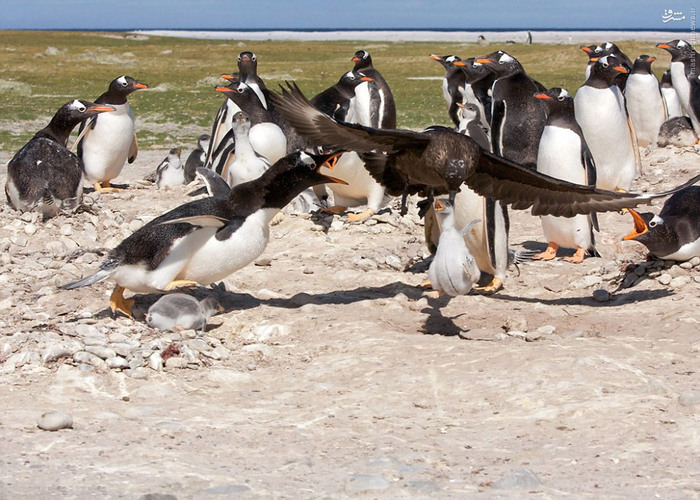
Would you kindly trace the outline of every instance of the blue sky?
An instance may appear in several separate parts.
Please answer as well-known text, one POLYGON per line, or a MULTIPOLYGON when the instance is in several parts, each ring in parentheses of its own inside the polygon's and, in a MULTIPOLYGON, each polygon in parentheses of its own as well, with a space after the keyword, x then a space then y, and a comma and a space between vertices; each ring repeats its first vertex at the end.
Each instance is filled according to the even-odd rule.
POLYGON ((628 29, 691 30, 692 2, 661 2, 657 0, 583 0, 571 1, 537 0, 522 1, 516 0, 349 0, 57 0, 0 0, 0 29, 147 29, 152 28, 175 29, 280 29, 284 28, 307 29, 321 28, 342 29, 412 28, 421 29, 606 29, 623 30, 628 29), (664 21, 664 14, 671 11, 678 14, 670 17, 686 19, 664 21))

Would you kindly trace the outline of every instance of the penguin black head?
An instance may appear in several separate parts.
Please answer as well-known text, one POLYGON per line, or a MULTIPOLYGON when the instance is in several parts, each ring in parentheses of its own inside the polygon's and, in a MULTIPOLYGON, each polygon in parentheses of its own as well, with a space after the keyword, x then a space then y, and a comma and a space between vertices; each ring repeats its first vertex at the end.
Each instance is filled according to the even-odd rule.
POLYGON ((573 98, 567 90, 555 87, 543 92, 534 93, 534 97, 543 101, 547 106, 550 112, 571 107, 573 112, 573 98))
POLYGON ((446 55, 442 56, 434 54, 432 54, 428 57, 439 62, 440 62, 446 70, 454 66, 459 66, 461 67, 466 65, 461 58, 455 55, 446 55))
POLYGON ((182 153, 182 149, 178 147, 174 148, 172 148, 169 152, 170 155, 174 155, 178 157, 180 157, 181 153, 182 153))
POLYGON ((239 69, 240 75, 243 79, 249 75, 255 75, 257 72, 257 59, 256 55, 252 52, 248 51, 244 51, 239 54, 237 63, 239 69))
POLYGON ((631 73, 652 74, 651 65, 656 59, 655 57, 648 55, 641 55, 634 60, 634 64, 631 73))
POLYGON ((481 65, 499 76, 504 76, 514 73, 523 69, 519 62, 516 58, 505 52, 499 50, 481 58, 477 58, 474 63, 474 66, 481 65))
POLYGON ((695 52, 691 45, 686 40, 676 39, 671 41, 657 44, 656 47, 666 50, 671 56, 673 62, 687 60, 691 58, 695 52))
POLYGON ((662 75, 661 82, 660 80, 661 87, 667 88, 671 88, 673 87, 671 74, 670 70, 666 70, 662 75))
POLYGON ((646 246, 653 255, 666 255, 670 252, 665 251, 671 246, 675 245, 677 241, 677 237, 671 229, 660 216, 652 213, 639 213, 631 209, 628 209, 634 220, 634 230, 622 238, 625 240, 634 240, 646 246))
POLYGON ((214 90, 224 94, 241 108, 249 109, 248 106, 259 103, 259 99, 253 90, 246 84, 241 82, 241 83, 236 82, 229 85, 216 87, 214 90))
POLYGON ((362 50, 358 50, 354 55, 351 61, 355 63, 353 70, 357 72, 362 70, 366 68, 372 67, 372 59, 368 51, 362 50))
POLYGON ((203 150, 206 150, 212 137, 208 134, 203 134, 198 137, 197 143, 199 148, 203 150))
POLYGON ((240 74, 236 72, 232 73, 228 73, 222 74, 220 76, 231 84, 236 84, 240 83, 240 74))
POLYGON ((588 55, 589 59, 596 57, 597 57, 596 54, 595 50, 598 46, 596 44, 592 44, 590 45, 584 45, 580 46, 580 49, 586 53, 588 55))
POLYGON ((477 120, 476 121, 480 120, 480 110, 475 104, 471 103, 459 103, 458 101, 457 106, 458 106, 457 115, 460 120, 461 121, 465 120, 469 122, 477 120))
POLYGON ((66 103, 58 109, 48 126, 37 133, 37 135, 50 135, 65 146, 71 131, 81 122, 100 113, 116 111, 114 107, 106 104, 97 104, 89 101, 81 100, 73 100, 66 103))
POLYGON ((342 75, 337 84, 340 87, 345 90, 354 90, 356 87, 364 82, 372 82, 373 79, 359 72, 349 71, 342 75))
POLYGON ((109 85, 108 94, 116 96, 122 96, 125 100, 126 96, 139 89, 147 89, 148 85, 140 82, 129 76, 123 75, 114 79, 109 85))
POLYGON ((628 69, 623 66, 618 58, 612 55, 608 55, 599 58, 593 65, 591 69, 591 78, 596 78, 608 84, 609 86, 614 84, 614 80, 620 75, 628 74, 628 69))
MULTIPOLYGON (((343 152, 337 152, 326 154, 311 154, 301 151, 297 151, 280 159, 267 170, 260 178, 240 185, 240 187, 258 182, 265 185, 264 207, 282 208, 301 192, 306 189, 315 185, 329 183, 347 184, 345 181, 320 173, 321 167, 326 166, 330 168, 343 152)), ((239 190, 238 185, 234 190, 239 190)))

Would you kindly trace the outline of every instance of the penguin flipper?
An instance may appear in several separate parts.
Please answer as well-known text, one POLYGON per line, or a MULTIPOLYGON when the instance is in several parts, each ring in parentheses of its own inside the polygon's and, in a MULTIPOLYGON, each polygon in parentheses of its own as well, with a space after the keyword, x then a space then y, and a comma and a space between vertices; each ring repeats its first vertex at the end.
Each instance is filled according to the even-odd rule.
POLYGON ((138 152, 137 137, 135 132, 130 146, 127 160, 129 164, 133 163, 137 156, 138 152))
POLYGON ((211 196, 228 196, 231 189, 227 182, 221 176, 211 169, 201 167, 196 169, 196 175, 205 185, 207 193, 211 196))
POLYGON ((201 214, 203 215, 197 215, 168 220, 160 223, 161 224, 178 224, 182 223, 189 224, 193 226, 210 227, 222 228, 227 225, 228 220, 224 218, 212 215, 201 214))

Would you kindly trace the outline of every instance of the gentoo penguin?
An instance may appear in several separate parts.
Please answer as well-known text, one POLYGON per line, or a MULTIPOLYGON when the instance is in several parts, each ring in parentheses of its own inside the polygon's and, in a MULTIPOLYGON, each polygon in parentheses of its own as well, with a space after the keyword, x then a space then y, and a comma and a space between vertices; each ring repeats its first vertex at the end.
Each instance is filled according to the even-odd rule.
MULTIPOLYGON (((231 188, 225 180, 213 170, 203 167, 199 167, 196 172, 196 177, 204 183, 204 191, 210 196, 226 197, 230 193, 231 188)), ((193 196, 200 193, 197 190, 189 195, 193 196)))
POLYGON ((615 82, 623 92, 625 88, 627 78, 633 67, 633 63, 629 57, 615 44, 611 42, 604 42, 596 47, 594 51, 597 58, 608 56, 615 56, 620 62, 621 66, 627 70, 627 73, 620 73, 616 75, 615 82))
POLYGON ((115 111, 108 114, 96 116, 81 124, 80 133, 76 141, 78 155, 83 161, 86 180, 100 192, 111 192, 119 189, 110 187, 110 181, 114 179, 120 174, 125 162, 133 163, 138 151, 133 114, 126 96, 139 89, 145 89, 149 87, 128 76, 120 76, 111 82, 107 91, 101 95, 94 102, 98 104, 106 104, 114 107, 115 111))
POLYGON ((232 187, 257 178, 261 176, 271 165, 265 157, 258 154, 254 150, 249 137, 249 133, 251 129, 251 122, 248 116, 243 112, 239 112, 234 115, 233 120, 232 128, 235 138, 235 154, 232 156, 233 162, 225 164, 221 175, 227 182, 232 187))
POLYGON ((197 169, 204 166, 204 163, 206 159, 206 154, 211 138, 209 134, 203 134, 198 137, 197 146, 189 154, 185 163, 185 183, 189 184, 191 182, 195 179, 197 169))
POLYGON ((595 49, 597 48, 597 44, 593 44, 589 45, 583 45, 579 48, 586 53, 588 57, 588 61, 587 65, 585 69, 585 80, 589 79, 591 69, 594 63, 597 61, 598 57, 596 54, 595 49))
POLYGON ((599 59, 593 66, 590 76, 583 86, 578 89, 574 99, 576 120, 582 129, 586 141, 595 161, 597 174, 596 186, 600 189, 629 191, 637 173, 637 159, 623 94, 614 82, 616 75, 627 71, 614 56, 606 56, 599 59))
POLYGON ((81 280, 61 286, 64 290, 91 285, 109 277, 117 283, 110 298, 112 312, 120 311, 130 317, 133 300, 125 300, 123 294, 125 289, 141 293, 159 293, 187 286, 206 285, 222 279, 251 262, 263 252, 269 239, 269 223, 279 210, 303 190, 315 184, 335 181, 317 172, 319 167, 336 154, 310 155, 303 152, 295 152, 278 161, 259 178, 234 187, 227 197, 207 197, 184 204, 154 219, 128 237, 109 253, 97 272, 81 280))
POLYGON ((434 201, 433 205, 441 230, 438 246, 428 271, 428 275, 432 288, 439 292, 452 296, 464 295, 469 293, 480 278, 480 271, 474 258, 469 251, 465 242, 465 238, 476 224, 481 221, 475 219, 462 229, 457 229, 454 210, 449 201, 439 199, 434 201))
POLYGON ((60 107, 46 127, 38 131, 31 140, 20 149, 8 163, 5 190, 8 204, 15 209, 24 212, 39 208, 46 218, 56 215, 60 210, 71 210, 79 206, 82 196, 83 164, 79 158, 66 147, 71 132, 76 125, 82 121, 103 112, 115 112, 115 107, 78 100, 72 100, 60 107))
POLYGON ((502 51, 498 51, 481 58, 476 58, 475 64, 481 64, 494 73, 495 80, 492 86, 492 110, 490 127, 492 148, 495 154, 517 162, 526 167, 535 168, 539 141, 546 119, 545 107, 531 96, 536 92, 545 89, 526 74, 521 64, 512 56, 502 51))
POLYGON ((169 152, 168 156, 159 164, 156 170, 156 178, 155 182, 159 190, 160 189, 167 189, 186 184, 185 183, 185 171, 180 156, 182 151, 181 148, 172 148, 169 152))
MULTIPOLYGON (((537 171, 547 175, 581 185, 595 186, 596 173, 593 158, 587 146, 581 130, 575 119, 573 98, 565 89, 553 88, 545 92, 535 94, 535 98, 542 100, 548 106, 548 119, 540 141, 537 162, 537 171)), ((573 256, 563 258, 568 262, 579 263, 583 261, 585 253, 596 256, 593 229, 599 230, 595 213, 587 215, 579 215, 569 218, 542 216, 541 219, 544 235, 548 243, 548 248, 533 259, 549 260, 555 259, 558 247, 577 249, 573 256)))
POLYGON ((311 104, 324 113, 339 121, 346 121, 346 116, 350 107, 351 101, 355 95, 355 91, 356 87, 364 82, 372 82, 371 78, 359 73, 349 71, 342 75, 338 82, 316 95, 310 100, 311 104))
POLYGON ((303 135, 316 145, 360 152, 364 155, 379 150, 373 154, 384 159, 365 164, 374 178, 383 184, 390 195, 413 194, 430 191, 437 195, 447 193, 452 204, 457 192, 464 183, 479 194, 520 209, 532 208, 532 215, 554 215, 571 217, 575 214, 618 210, 644 203, 649 204, 652 199, 668 195, 700 180, 700 175, 669 192, 653 194, 618 193, 562 181, 524 167, 514 162, 482 150, 474 140, 447 127, 431 127, 422 132, 396 129, 376 129, 359 125, 337 122, 312 106, 295 83, 289 83, 281 95, 271 91, 270 99, 285 118, 303 135))
POLYGON ((643 148, 652 145, 656 145, 660 126, 667 119, 666 110, 659 86, 659 81, 651 69, 651 65, 656 58, 648 55, 640 55, 635 61, 631 72, 628 77, 624 92, 628 113, 634 127, 638 145, 643 148))
POLYGON ((260 102, 265 109, 268 109, 267 95, 268 91, 263 81, 257 74, 257 57, 253 52, 245 51, 239 54, 238 59, 238 63, 240 83, 249 87, 254 91, 260 102))
POLYGON ((487 69, 482 64, 475 64, 476 58, 469 58, 462 61, 464 65, 458 67, 465 75, 464 98, 464 102, 476 105, 480 111, 482 126, 485 130, 489 131, 490 127, 492 102, 491 95, 491 90, 495 77, 495 73, 487 69))
POLYGON ((480 147, 485 150, 491 152, 491 147, 490 140, 482 126, 480 111, 478 106, 472 103, 460 103, 457 107, 457 115, 459 122, 456 131, 468 136, 475 140, 480 147))
MULTIPOLYGON (((237 103, 230 99, 226 98, 220 107, 215 117, 212 127, 204 165, 205 168, 215 169, 215 166, 220 163, 222 156, 226 155, 229 151, 233 149, 233 133, 231 129, 232 119, 233 115, 241 110, 237 103)), ((220 75, 228 81, 231 88, 236 88, 240 83, 240 78, 238 73, 220 75)))
POLYGON ((466 102, 465 94, 466 74, 462 69, 466 64, 458 56, 452 55, 446 55, 442 56, 431 53, 430 58, 439 62, 445 68, 445 74, 442 81, 442 86, 443 96, 448 106, 448 114, 456 126, 459 126, 458 105, 466 102))
POLYGON ((657 47, 668 51, 671 56, 670 70, 672 83, 676 91, 683 110, 690 118, 694 128, 696 135, 700 136, 700 117, 695 112, 691 103, 691 97, 692 93, 691 84, 691 80, 696 80, 700 72, 697 68, 700 63, 700 56, 687 41, 677 39, 669 42, 657 44, 657 47))
POLYGON ((668 120, 661 125, 657 142, 658 146, 663 147, 670 145, 677 147, 691 147, 699 140, 693 129, 692 124, 689 118, 685 116, 677 116, 668 120))
POLYGON ((661 259, 669 260, 684 261, 700 256, 700 187, 692 186, 673 194, 665 203, 661 211, 658 215, 651 213, 643 213, 639 214, 633 210, 629 210, 634 220, 634 230, 622 239, 637 241, 645 245, 649 250, 651 254, 661 259))
POLYGON ((198 330, 205 332, 207 323, 210 317, 222 309, 217 300, 211 296, 199 301, 190 295, 179 293, 171 293, 163 296, 149 308, 145 318, 146 323, 151 327, 160 330, 178 331, 183 330, 198 330))
POLYGON ((358 50, 351 60, 355 63, 352 71, 361 73, 372 79, 372 82, 363 83, 356 88, 356 108, 365 108, 368 116, 368 121, 362 120, 354 122, 375 128, 396 128, 396 109, 394 99, 389 86, 379 71, 374 67, 370 54, 364 50, 358 50))
POLYGON ((681 104, 676 91, 672 83, 671 74, 670 70, 666 70, 662 75, 660 86, 660 90, 664 100, 668 118, 669 119, 683 115, 681 104))

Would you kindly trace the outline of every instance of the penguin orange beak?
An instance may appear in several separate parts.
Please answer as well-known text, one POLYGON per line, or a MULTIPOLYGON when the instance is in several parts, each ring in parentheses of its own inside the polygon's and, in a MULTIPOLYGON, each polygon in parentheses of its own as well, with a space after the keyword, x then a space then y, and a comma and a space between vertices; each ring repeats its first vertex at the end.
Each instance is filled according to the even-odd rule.
POLYGON ((596 62, 600 59, 597 57, 593 57, 595 58, 590 58, 590 61, 592 62, 596 62))
POLYGON ((658 48, 665 49, 669 49, 672 47, 666 43, 660 43, 655 46, 658 48))
POLYGON ((648 232, 648 227, 646 223, 638 213, 631 209, 627 209, 632 216, 634 221, 634 230, 622 238, 624 240, 631 240, 636 238, 648 232))
POLYGON ((481 64, 490 64, 493 62, 489 59, 483 58, 478 58, 480 59, 476 59, 475 62, 481 64))
MULTIPOLYGON (((345 151, 339 151, 326 160, 323 164, 322 164, 317 168, 319 169, 324 166, 332 170, 337 163, 337 162, 344 152, 345 151)), ((348 185, 347 182, 337 178, 323 174, 320 174, 324 177, 328 178, 331 182, 343 185, 348 185)))
POLYGON ((546 94, 542 93, 538 93, 534 94, 534 97, 538 99, 551 99, 551 97, 546 94))
POLYGON ((442 211, 446 208, 445 204, 441 201, 439 200, 435 200, 433 203, 434 210, 438 212, 442 211))
POLYGON ((90 108, 91 111, 104 112, 111 112, 117 110, 114 107, 105 105, 97 105, 90 108))
POLYGON ((629 71, 625 68, 621 66, 616 66, 612 68, 619 72, 625 74, 627 74, 629 71))
POLYGON ((588 53, 592 52, 592 49, 587 46, 583 46, 579 47, 585 52, 588 53))
POLYGON ((234 92, 234 90, 228 87, 224 86, 218 86, 213 89, 217 92, 226 93, 230 93, 234 92))
POLYGON ((134 88, 139 89, 148 89, 148 85, 141 83, 136 83, 135 85, 134 83, 134 88))
POLYGON ((221 78, 228 80, 236 79, 237 77, 233 76, 235 75, 227 74, 220 74, 221 78))
POLYGON ((360 58, 358 57, 353 57, 351 60, 351 62, 356 62, 360 60, 360 58))
POLYGON ((656 57, 650 56, 649 59, 649 61, 654 62, 656 59, 656 57))
POLYGON ((434 60, 438 61, 442 61, 444 59, 440 56, 435 54, 431 54, 429 57, 434 60))
POLYGON ((466 66, 466 63, 463 61, 456 61, 452 64, 455 66, 466 66))
POLYGON ((369 77, 365 76, 364 76, 360 78, 360 80, 369 82, 373 81, 373 79, 369 77))

